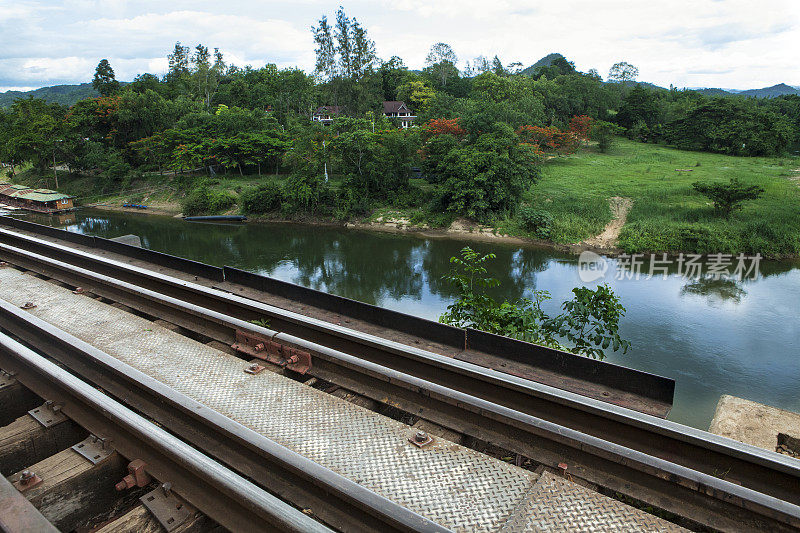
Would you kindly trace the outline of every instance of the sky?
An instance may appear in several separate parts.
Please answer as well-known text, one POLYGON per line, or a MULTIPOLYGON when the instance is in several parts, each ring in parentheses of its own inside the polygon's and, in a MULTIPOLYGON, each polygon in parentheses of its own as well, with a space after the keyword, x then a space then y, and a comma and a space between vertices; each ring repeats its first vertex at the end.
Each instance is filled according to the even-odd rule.
MULTIPOLYGON (((797 52, 800 48, 800 0, 561 0, 557 1, 463 0, 396 0, 340 1, 349 16, 357 18, 376 44, 378 56, 385 59, 397 54, 411 69, 423 68, 427 51, 434 42, 448 42, 458 55, 460 67, 478 55, 499 56, 505 64, 518 61, 528 66, 550 52, 561 52, 583 72, 595 68, 604 78, 613 63, 624 60, 639 67, 639 79, 663 86, 691 87, 758 88, 783 83, 800 86, 797 52)), ((130 81, 139 73, 165 74, 168 54, 177 40, 192 47, 199 43, 222 51, 228 63, 258 67, 267 63, 313 71, 314 45, 310 29, 324 13, 332 20, 339 3, 310 0, 283 1, 77 0, 58 2, 19 0, 0 0, 0 91, 91 81, 97 62, 107 57, 120 81, 130 81)))

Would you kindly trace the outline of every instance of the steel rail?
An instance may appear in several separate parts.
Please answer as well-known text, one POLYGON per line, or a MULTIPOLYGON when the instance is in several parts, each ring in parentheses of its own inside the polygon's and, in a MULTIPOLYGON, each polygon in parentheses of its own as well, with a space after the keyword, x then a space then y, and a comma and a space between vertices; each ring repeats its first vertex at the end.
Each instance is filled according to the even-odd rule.
POLYGON ((798 523, 796 506, 800 494, 797 462, 773 453, 569 393, 329 324, 219 291, 25 236, 16 241, 68 260, 70 264, 7 245, 0 245, 0 255, 18 264, 88 288, 97 293, 229 343, 235 328, 270 335, 316 353, 315 370, 335 380, 343 380, 373 397, 384 398, 389 394, 395 402, 421 409, 427 417, 481 438, 486 438, 553 466, 566 457, 575 464, 580 476, 676 512, 691 510, 697 521, 705 522, 703 515, 726 516, 735 524, 761 505, 764 516, 788 523, 798 523), (455 390, 479 395, 483 403, 499 404, 543 422, 555 423, 552 432, 526 427, 525 423, 473 405, 468 409, 456 399, 455 390), (298 323, 308 325, 303 339, 249 324, 231 314, 245 319, 271 317, 277 330, 299 330, 298 323), (586 443, 578 439, 564 446, 562 428, 568 427, 603 443, 595 453, 586 453, 586 443), (712 474, 727 471, 729 478, 753 491, 744 495, 734 495, 736 484, 724 482, 712 474), (416 385, 414 379, 438 384, 448 391, 438 396, 416 385), (331 339, 350 339, 350 356, 329 347, 331 339), (183 301, 179 295, 188 295, 195 301, 225 306, 221 312, 183 301), (640 463, 630 460, 628 451, 635 450, 648 458, 640 463), (615 456, 607 451, 612 443, 628 450, 615 456), (639 432, 638 440, 614 431, 639 432), (669 464, 694 472, 670 472, 669 464), (709 499, 725 503, 714 512, 709 499), (650 459, 668 463, 662 471, 650 459), (793 505, 787 508, 772 505, 781 500, 793 505), (94 268, 95 272, 77 266, 76 262, 94 268), (322 340, 326 347, 306 339, 322 340), (397 379, 387 367, 405 378, 397 379), (102 270, 116 277, 96 273, 102 270), (758 492, 768 499, 760 501, 758 492), (666 485, 657 480, 666 477, 666 485))
POLYGON ((21 383, 41 396, 59 404, 66 415, 95 435, 112 441, 113 448, 126 457, 144 459, 149 474, 172 485, 172 490, 217 522, 232 531, 249 531, 258 530, 304 532, 309 531, 318 533, 331 532, 329 528, 250 482, 172 435, 48 360, 5 335, 0 334, 0 365, 7 371, 16 372, 15 376, 21 383))
POLYGON ((4 476, 0 475, 0 520, 0 530, 4 533, 16 533, 30 531, 41 533, 58 533, 58 529, 54 527, 28 499, 10 482, 4 476))
MULTIPOLYGON (((52 325, 0 299, 0 327, 31 346, 66 366, 75 373, 152 418, 193 445, 302 508, 310 508, 326 522, 341 530, 390 532, 401 531, 444 532, 448 530, 255 432, 52 325)), ((59 401, 58 392, 41 386, 35 368, 22 368, 10 357, 0 334, 0 366, 20 373, 15 376, 43 397, 59 401)), ((69 401, 64 408, 65 413, 95 434, 103 435, 114 431, 114 427, 100 426, 100 433, 94 431, 98 424, 87 418, 93 411, 72 413, 80 406, 69 401)), ((172 453, 168 456, 181 463, 182 453, 172 453)), ((156 478, 166 479, 172 478, 154 473, 156 478)), ((170 452, 169 446, 164 446, 165 453, 170 452)))

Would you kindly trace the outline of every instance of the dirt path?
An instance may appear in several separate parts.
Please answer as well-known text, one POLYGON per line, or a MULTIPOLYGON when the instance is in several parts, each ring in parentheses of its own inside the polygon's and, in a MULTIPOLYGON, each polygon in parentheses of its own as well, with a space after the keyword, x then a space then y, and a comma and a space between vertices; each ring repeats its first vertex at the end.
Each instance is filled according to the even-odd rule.
POLYGON ((617 241, 622 228, 626 222, 627 216, 634 202, 630 198, 618 197, 617 196, 609 198, 609 204, 613 214, 613 220, 607 224, 602 233, 581 243, 593 247, 603 249, 607 249, 616 247, 617 241))

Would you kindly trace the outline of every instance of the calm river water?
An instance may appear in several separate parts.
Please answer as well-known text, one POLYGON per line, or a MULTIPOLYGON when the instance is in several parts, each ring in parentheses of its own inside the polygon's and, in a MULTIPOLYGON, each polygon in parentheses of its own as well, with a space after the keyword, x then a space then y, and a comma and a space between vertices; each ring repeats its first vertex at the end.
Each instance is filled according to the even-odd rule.
MULTIPOLYGON (((676 379, 677 386, 670 420, 707 430, 720 394, 731 394, 800 413, 800 261, 761 262, 757 279, 738 282, 687 279, 675 273, 646 279, 615 279, 616 261, 611 261, 605 278, 586 285, 607 282, 621 298, 628 312, 621 323, 621 334, 634 345, 627 354, 609 354, 608 361, 676 379)), ((46 223, 78 232, 105 237, 133 234, 141 236, 144 247, 220 266, 229 265, 332 293, 435 320, 455 297, 451 289, 440 280, 449 268, 449 259, 467 243, 461 241, 291 224, 250 224, 240 225, 192 223, 173 218, 141 214, 117 213, 84 209, 62 217, 32 217, 28 220, 46 223)), ((496 295, 513 299, 527 296, 533 289, 550 291, 552 299, 543 307, 555 315, 561 302, 571 297, 571 289, 581 284, 577 257, 547 250, 497 243, 468 243, 476 250, 498 254, 490 273, 502 281, 496 295)))

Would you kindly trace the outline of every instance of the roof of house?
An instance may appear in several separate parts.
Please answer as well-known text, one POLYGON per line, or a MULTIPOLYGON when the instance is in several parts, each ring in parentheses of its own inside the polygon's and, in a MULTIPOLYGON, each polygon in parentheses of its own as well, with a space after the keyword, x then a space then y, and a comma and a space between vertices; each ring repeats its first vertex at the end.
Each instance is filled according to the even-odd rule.
POLYGON ((314 115, 329 114, 339 114, 343 108, 340 106, 320 106, 315 110, 314 115))
POLYGON ((46 202, 74 198, 74 197, 56 191, 45 189, 31 189, 23 185, 3 183, 0 183, 0 194, 11 197, 35 201, 46 202))
POLYGON ((383 101, 383 110, 385 114, 396 113, 402 110, 409 111, 410 110, 403 101, 383 101))

